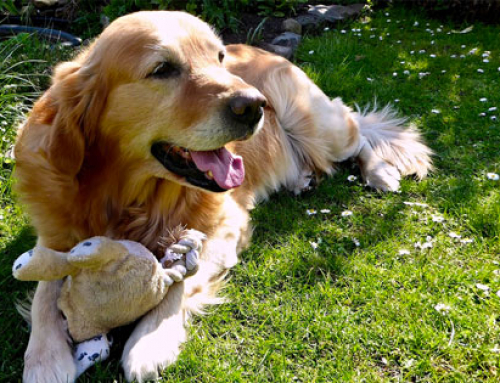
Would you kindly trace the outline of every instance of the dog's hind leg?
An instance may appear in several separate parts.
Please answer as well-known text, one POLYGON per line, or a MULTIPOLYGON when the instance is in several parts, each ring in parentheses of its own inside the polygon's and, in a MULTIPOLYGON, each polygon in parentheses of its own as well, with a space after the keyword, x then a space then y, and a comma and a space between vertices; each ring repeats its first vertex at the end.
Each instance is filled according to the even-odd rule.
MULTIPOLYGON (((275 109, 277 118, 287 137, 290 148, 284 150, 296 157, 294 164, 295 168, 288 174, 301 175, 306 168, 321 173, 332 174, 336 163, 351 159, 357 160, 361 168, 361 172, 368 185, 380 190, 398 190, 401 176, 416 174, 418 178, 423 178, 431 168, 430 149, 422 143, 419 133, 416 129, 403 127, 404 120, 396 118, 391 110, 386 107, 380 111, 354 112, 338 98, 331 100, 297 67, 290 65, 277 68, 269 74, 262 91, 275 109)), ((292 185, 292 191, 301 180, 296 175, 295 182, 287 178, 285 185, 292 185)))

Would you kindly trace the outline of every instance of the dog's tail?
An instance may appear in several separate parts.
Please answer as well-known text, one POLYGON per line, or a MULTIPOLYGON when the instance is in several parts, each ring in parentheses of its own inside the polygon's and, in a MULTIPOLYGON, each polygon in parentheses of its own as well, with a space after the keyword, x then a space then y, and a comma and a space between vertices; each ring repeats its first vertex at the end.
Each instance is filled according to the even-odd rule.
POLYGON ((354 117, 359 125, 361 134, 371 146, 376 154, 388 163, 397 168, 401 175, 415 175, 419 179, 423 178, 433 169, 431 157, 433 153, 423 142, 421 135, 417 128, 411 125, 405 126, 407 122, 407 118, 399 118, 394 110, 388 105, 378 111, 376 101, 373 107, 368 106, 363 109, 356 105, 357 111, 353 113, 354 117))

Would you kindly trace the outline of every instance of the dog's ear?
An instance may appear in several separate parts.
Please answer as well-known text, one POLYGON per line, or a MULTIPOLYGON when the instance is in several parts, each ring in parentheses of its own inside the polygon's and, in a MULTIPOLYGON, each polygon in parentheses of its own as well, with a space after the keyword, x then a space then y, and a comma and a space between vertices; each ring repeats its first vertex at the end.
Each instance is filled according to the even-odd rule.
POLYGON ((106 82, 95 66, 83 64, 77 61, 63 63, 56 67, 53 79, 53 84, 50 90, 50 95, 56 110, 46 148, 48 158, 51 164, 65 174, 74 176, 78 173, 83 163, 86 147, 94 141, 101 114, 106 102, 107 90, 106 82))

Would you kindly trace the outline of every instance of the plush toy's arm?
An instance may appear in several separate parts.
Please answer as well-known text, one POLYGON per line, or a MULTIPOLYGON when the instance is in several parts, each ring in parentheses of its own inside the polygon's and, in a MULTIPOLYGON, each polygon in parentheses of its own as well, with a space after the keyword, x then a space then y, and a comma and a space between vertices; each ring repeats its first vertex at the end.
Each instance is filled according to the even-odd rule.
POLYGON ((18 257, 13 266, 13 274, 16 279, 27 281, 47 281, 58 280, 70 275, 74 275, 81 269, 98 270, 102 268, 107 264, 125 258, 129 253, 129 249, 121 243, 105 237, 93 237, 78 244, 68 253, 58 252, 44 247, 38 246, 18 257))
POLYGON ((59 252, 40 246, 38 246, 19 256, 14 263, 12 271, 15 278, 24 281, 49 281, 62 279, 65 276, 73 274, 78 270, 68 262, 66 253, 59 252))

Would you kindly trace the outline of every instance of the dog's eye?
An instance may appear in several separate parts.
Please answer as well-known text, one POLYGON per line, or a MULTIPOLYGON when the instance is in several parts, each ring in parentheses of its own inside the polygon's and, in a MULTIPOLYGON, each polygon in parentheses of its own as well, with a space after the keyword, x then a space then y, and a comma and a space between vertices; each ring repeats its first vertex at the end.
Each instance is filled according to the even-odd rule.
POLYGON ((148 77, 159 78, 169 78, 177 76, 180 74, 180 68, 174 64, 167 62, 163 62, 157 66, 150 74, 148 77))
POLYGON ((219 51, 219 56, 218 56, 220 63, 222 63, 225 57, 225 52, 221 51, 220 53, 219 51))

